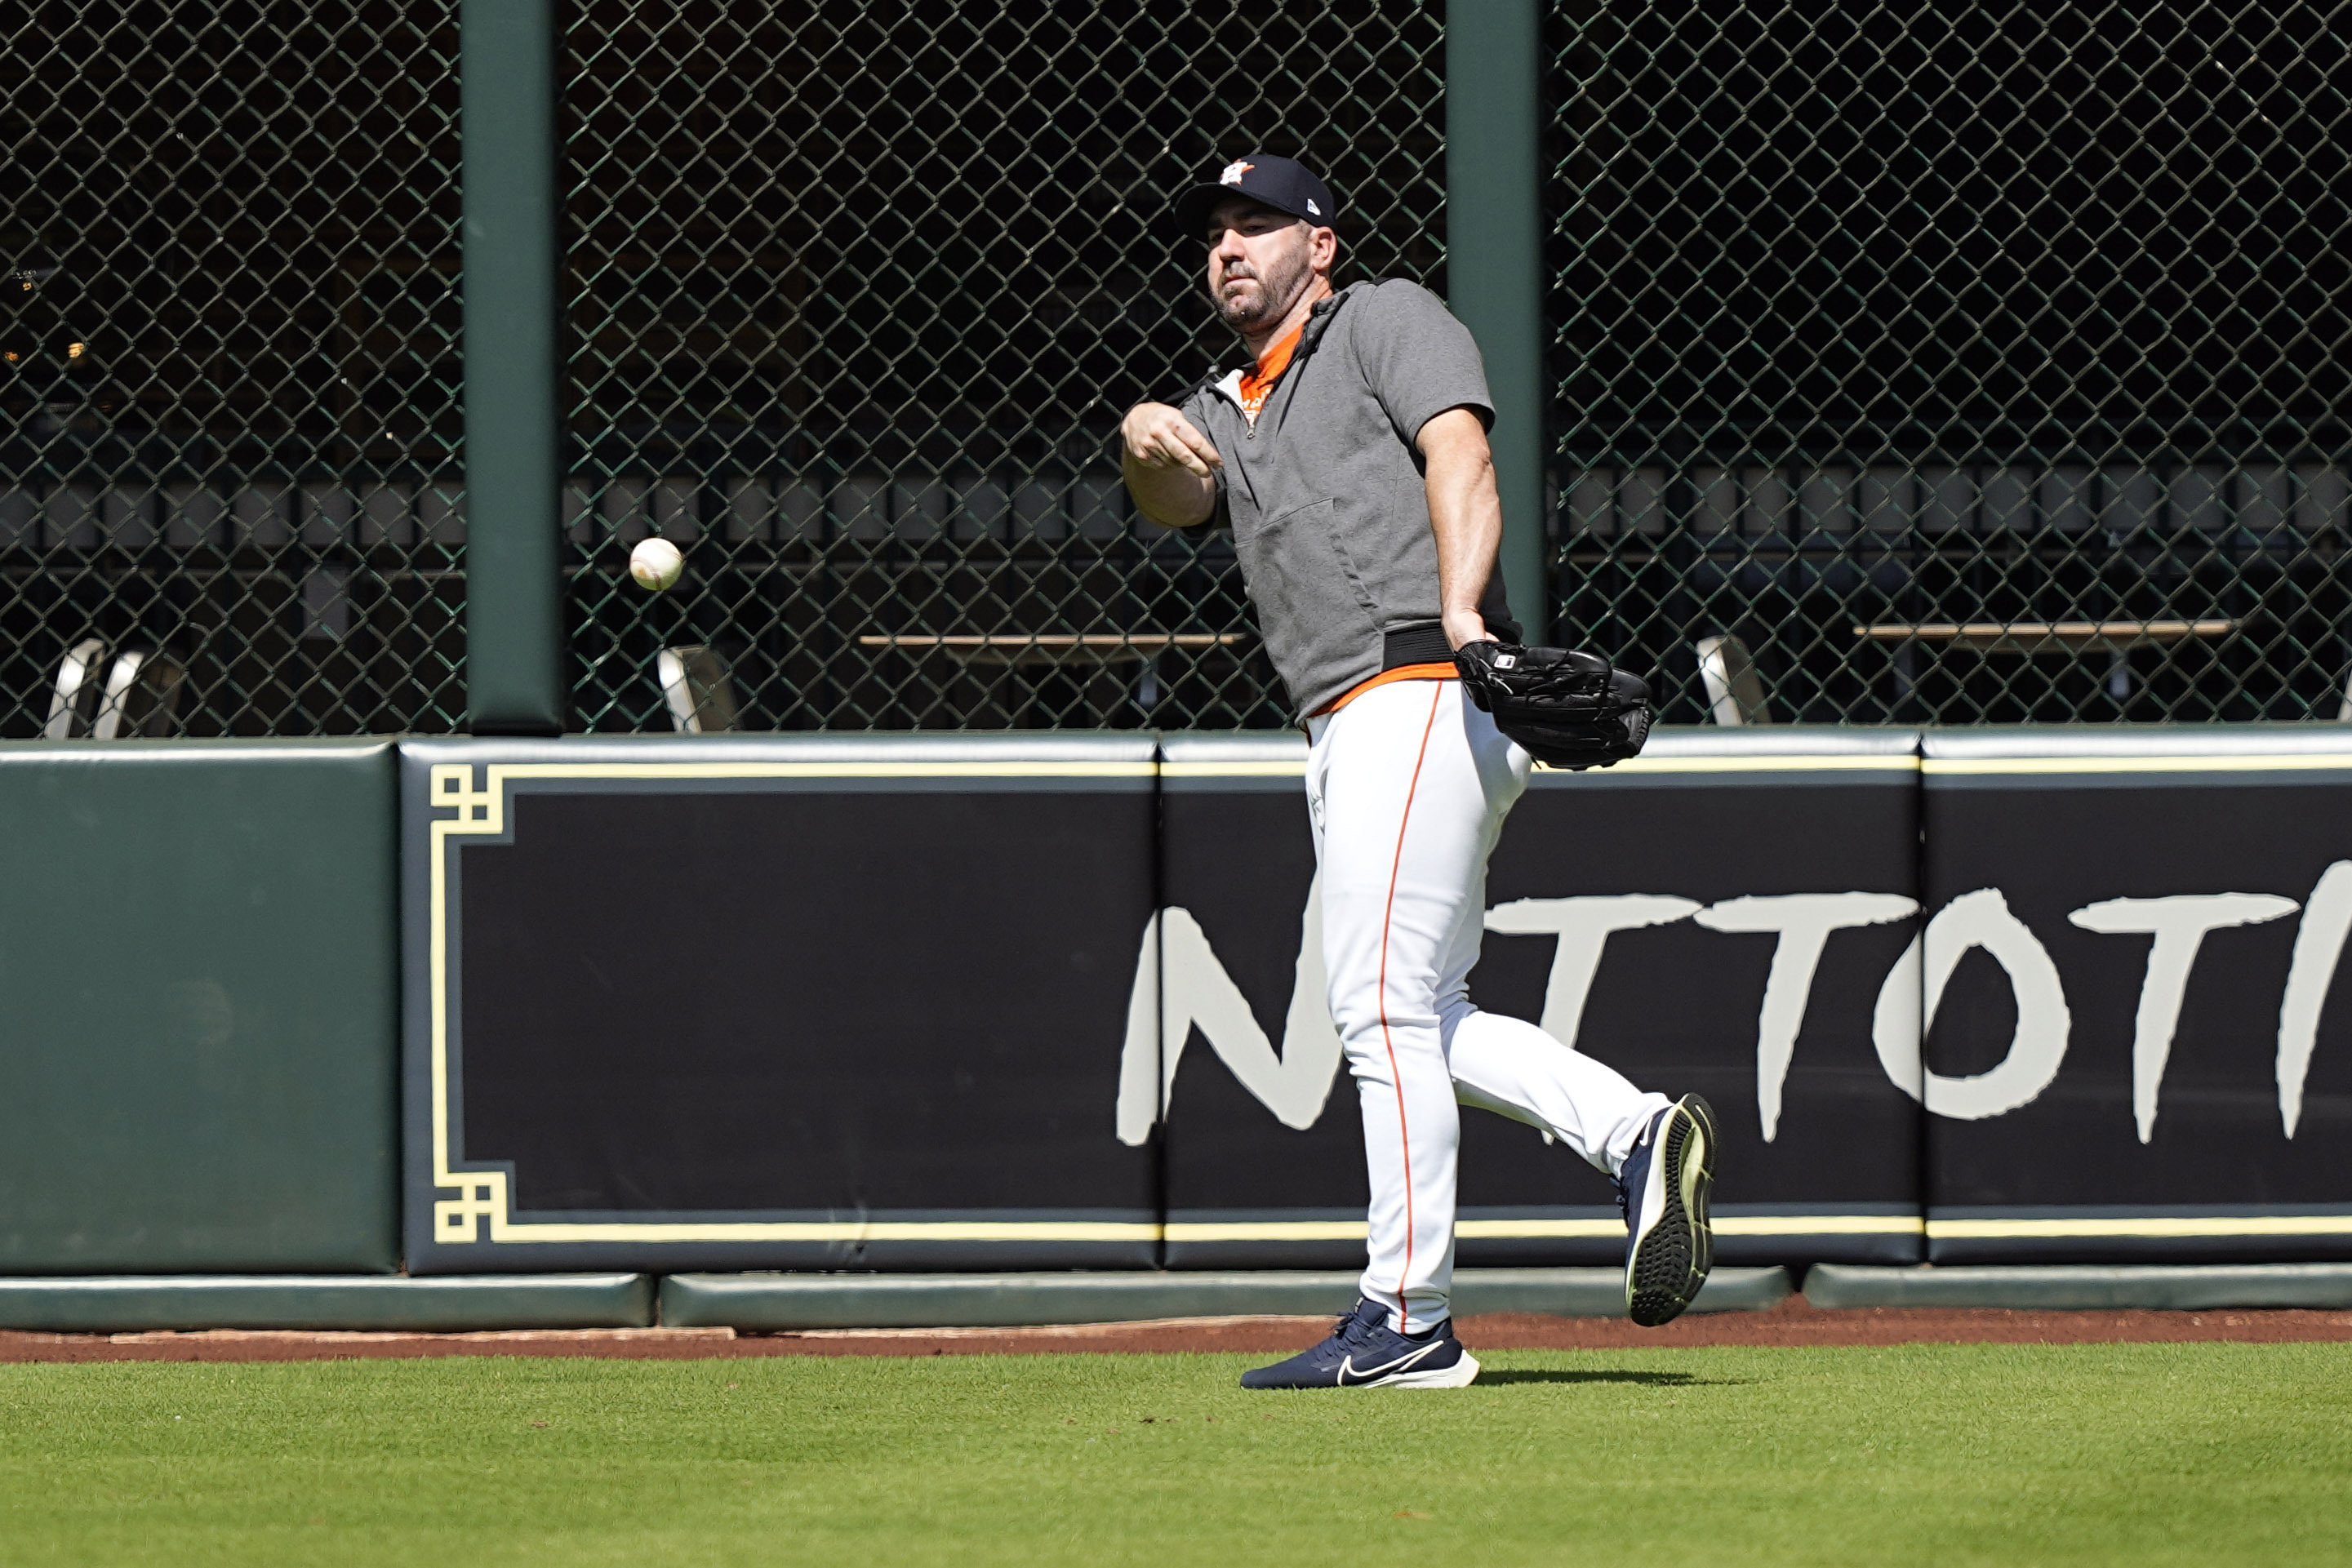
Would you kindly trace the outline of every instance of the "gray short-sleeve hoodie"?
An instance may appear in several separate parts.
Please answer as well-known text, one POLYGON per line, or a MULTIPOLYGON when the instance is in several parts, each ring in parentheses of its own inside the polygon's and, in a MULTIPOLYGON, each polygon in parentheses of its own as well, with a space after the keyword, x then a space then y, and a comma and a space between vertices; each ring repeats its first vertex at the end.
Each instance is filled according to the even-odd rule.
MULTIPOLYGON (((1429 634, 1441 620, 1437 559, 1416 436, 1428 419, 1455 407, 1470 407, 1491 427, 1492 404, 1475 340, 1432 293, 1409 280, 1359 282, 1318 304, 1253 428, 1239 404, 1239 370, 1194 391, 1181 412, 1213 443, 1224 464, 1217 477, 1217 523, 1228 523, 1269 654, 1301 716, 1316 712, 1384 669, 1390 647, 1444 650, 1429 634)), ((1497 572, 1482 607, 1491 623, 1509 622, 1497 572)))

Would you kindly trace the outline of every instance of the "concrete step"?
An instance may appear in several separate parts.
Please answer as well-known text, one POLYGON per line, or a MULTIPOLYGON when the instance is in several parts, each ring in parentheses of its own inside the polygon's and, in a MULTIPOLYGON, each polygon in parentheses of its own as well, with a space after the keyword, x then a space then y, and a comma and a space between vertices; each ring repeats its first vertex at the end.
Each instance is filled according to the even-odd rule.
POLYGON ((647 1326, 653 1322, 656 1294, 653 1277, 635 1272, 588 1275, 404 1276, 157 1276, 0 1279, 0 1328, 74 1333, 102 1333, 227 1328, 443 1332, 647 1326))
POLYGON ((2352 1263, 2262 1265, 2048 1265, 1873 1267, 1836 1264, 1814 1264, 1804 1276, 1803 1292, 1811 1305, 1822 1308, 1882 1308, 1906 1307, 2068 1310, 2201 1310, 2229 1308, 2294 1308, 2352 1309, 2352 1263))
MULTIPOLYGON (((661 1322, 667 1326, 729 1326, 742 1330, 1003 1326, 1254 1315, 1339 1315, 1356 1300, 1359 1275, 1352 1271, 1266 1271, 1241 1272, 1088 1272, 1015 1274, 686 1274, 665 1277, 660 1285, 661 1322)), ((1499 1311, 1581 1316, 1623 1316, 1622 1271, 1607 1268, 1463 1269, 1454 1275, 1453 1310, 1465 1316, 1499 1311)), ((1704 1312, 1766 1309, 1791 1293, 1789 1273, 1780 1268, 1718 1268, 1692 1310, 1704 1312)))

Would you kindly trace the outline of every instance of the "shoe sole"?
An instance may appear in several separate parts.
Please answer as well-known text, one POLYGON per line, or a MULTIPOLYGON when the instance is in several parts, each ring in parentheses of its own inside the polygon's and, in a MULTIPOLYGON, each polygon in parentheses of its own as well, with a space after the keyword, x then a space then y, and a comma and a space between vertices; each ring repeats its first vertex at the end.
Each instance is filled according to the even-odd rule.
POLYGON ((1452 1366, 1431 1372, 1410 1372, 1353 1386, 1371 1388, 1410 1388, 1444 1389, 1465 1387, 1475 1380, 1481 1369, 1478 1362, 1465 1351, 1452 1366))
POLYGON ((1468 1386, 1481 1371, 1480 1364, 1465 1349, 1455 1364, 1432 1371, 1407 1371, 1383 1377, 1337 1385, 1318 1383, 1264 1385, 1242 1385, 1252 1392, 1294 1392, 1331 1387, 1352 1389, 1406 1388, 1441 1389, 1468 1386))
POLYGON ((1658 1156, 1664 1169, 1664 1203, 1658 1220, 1635 1246, 1628 1261, 1626 1281, 1628 1314, 1635 1324, 1646 1327, 1661 1326, 1682 1313, 1695 1299, 1712 1268, 1712 1239, 1708 1211, 1716 1134, 1710 1106, 1696 1094, 1685 1096, 1670 1112, 1658 1156))

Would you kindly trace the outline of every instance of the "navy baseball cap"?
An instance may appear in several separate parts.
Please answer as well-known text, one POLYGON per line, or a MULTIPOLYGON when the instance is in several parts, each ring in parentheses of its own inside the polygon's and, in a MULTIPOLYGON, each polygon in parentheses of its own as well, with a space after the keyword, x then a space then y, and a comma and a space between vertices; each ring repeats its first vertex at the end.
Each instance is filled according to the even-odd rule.
POLYGON ((1237 194, 1319 226, 1332 225, 1337 204, 1325 183, 1295 160, 1253 152, 1224 165, 1215 183, 1195 185, 1180 197, 1175 209, 1176 219, 1198 235, 1217 203, 1237 194))

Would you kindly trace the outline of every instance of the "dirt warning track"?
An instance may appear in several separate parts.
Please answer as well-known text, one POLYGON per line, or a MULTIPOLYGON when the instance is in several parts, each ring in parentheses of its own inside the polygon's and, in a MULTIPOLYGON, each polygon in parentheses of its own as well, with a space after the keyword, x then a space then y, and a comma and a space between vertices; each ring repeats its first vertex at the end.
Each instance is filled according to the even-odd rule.
MULTIPOLYGON (((1016 1328, 835 1330, 743 1333, 724 1328, 542 1330, 440 1333, 253 1330, 83 1334, 0 1331, 0 1363, 242 1362, 506 1355, 664 1359, 997 1354, 1229 1352, 1272 1355, 1302 1349, 1328 1333, 1330 1319, 1320 1317, 1241 1317, 1016 1328)), ((1796 1297, 1767 1312, 1691 1314, 1662 1329, 1645 1331, 1622 1320, 1504 1313, 1465 1318, 1460 1335, 1474 1350, 1664 1348, 1699 1346, 1861 1346, 1924 1343, 2278 1343, 2352 1341, 2352 1312, 2245 1309, 2192 1312, 1892 1309, 1819 1310, 1796 1297)))

